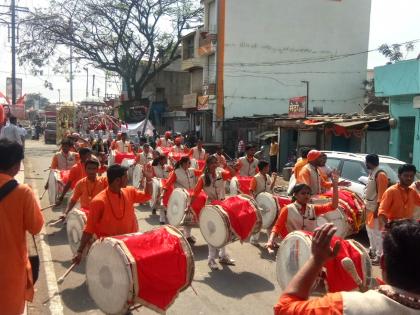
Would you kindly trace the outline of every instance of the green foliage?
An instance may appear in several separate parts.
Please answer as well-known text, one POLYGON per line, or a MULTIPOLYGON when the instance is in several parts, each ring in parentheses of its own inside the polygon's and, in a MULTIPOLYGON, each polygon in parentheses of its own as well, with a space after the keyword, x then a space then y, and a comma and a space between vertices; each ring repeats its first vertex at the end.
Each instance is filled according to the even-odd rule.
POLYGON ((25 95, 25 109, 27 110, 33 107, 35 107, 36 104, 39 104, 39 108, 41 108, 41 109, 48 105, 50 103, 48 99, 40 94, 36 93, 30 93, 25 95))

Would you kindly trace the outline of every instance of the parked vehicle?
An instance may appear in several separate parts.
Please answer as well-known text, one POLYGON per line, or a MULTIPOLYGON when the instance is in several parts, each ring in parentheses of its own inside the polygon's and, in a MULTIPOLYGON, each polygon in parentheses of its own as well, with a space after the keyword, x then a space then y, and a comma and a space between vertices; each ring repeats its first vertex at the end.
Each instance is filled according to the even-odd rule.
POLYGON ((56 126, 56 122, 47 122, 46 125, 44 132, 44 138, 45 144, 50 144, 48 143, 55 144, 56 144, 56 131, 57 133, 56 126))

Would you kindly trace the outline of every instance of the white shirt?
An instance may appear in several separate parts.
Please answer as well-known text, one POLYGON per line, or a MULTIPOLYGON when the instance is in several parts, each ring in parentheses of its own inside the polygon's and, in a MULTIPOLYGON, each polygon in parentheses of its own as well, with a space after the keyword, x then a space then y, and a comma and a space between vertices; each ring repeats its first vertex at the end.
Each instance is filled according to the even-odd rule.
POLYGON ((0 139, 7 139, 10 141, 20 143, 18 144, 22 145, 21 135, 19 129, 20 128, 13 124, 10 124, 2 128, 0 135, 0 139))
POLYGON ((25 137, 27 133, 26 129, 22 127, 19 127, 19 130, 21 137, 25 137))

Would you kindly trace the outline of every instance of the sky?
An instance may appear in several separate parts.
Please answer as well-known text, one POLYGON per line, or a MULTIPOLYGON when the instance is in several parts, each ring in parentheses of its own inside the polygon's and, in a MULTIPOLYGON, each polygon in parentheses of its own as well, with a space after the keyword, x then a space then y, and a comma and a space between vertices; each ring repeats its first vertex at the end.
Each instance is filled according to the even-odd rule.
MULTIPOLYGON (((420 39, 420 20, 417 13, 420 12, 420 1, 416 0, 372 0, 369 50, 375 49, 384 43, 390 44, 406 42, 411 40, 420 39)), ((59 94, 62 101, 70 101, 70 88, 65 76, 58 74, 54 74, 51 69, 44 68, 44 76, 31 76, 27 67, 18 66, 17 71, 17 78, 23 78, 23 93, 40 93, 54 102, 59 101, 59 94), (54 90, 44 89, 44 80, 52 82, 54 90)), ((10 76, 11 67, 10 42, 8 42, 8 33, 6 25, 0 24, 0 91, 5 93, 6 85, 6 78, 10 76)), ((74 75, 74 101, 80 101, 86 98, 86 71, 80 69, 74 75)), ((97 88, 101 89, 98 96, 103 97, 105 88, 105 73, 101 70, 89 67, 89 97, 92 98, 92 74, 95 74, 95 94, 97 94, 97 88)), ((368 56, 368 69, 387 63, 387 59, 377 52, 371 52, 368 56)), ((32 8, 48 5, 48 0, 17 0, 18 5, 32 8)), ((112 78, 107 85, 107 93, 114 94, 119 94, 120 86, 119 78, 112 78)), ((420 52, 420 41, 412 53, 406 56, 409 58, 415 58, 420 52)), ((0 0, 0 5, 9 5, 11 0, 0 0)), ((63 48, 62 53, 67 53, 63 48)))

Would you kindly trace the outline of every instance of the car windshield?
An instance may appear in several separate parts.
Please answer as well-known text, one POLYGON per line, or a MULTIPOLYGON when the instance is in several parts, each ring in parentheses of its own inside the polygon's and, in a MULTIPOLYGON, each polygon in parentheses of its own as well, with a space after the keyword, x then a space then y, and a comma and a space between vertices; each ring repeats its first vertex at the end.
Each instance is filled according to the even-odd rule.
POLYGON ((394 184, 398 182, 398 169, 401 165, 402 164, 390 163, 380 163, 379 167, 386 172, 391 183, 392 184, 394 184))

